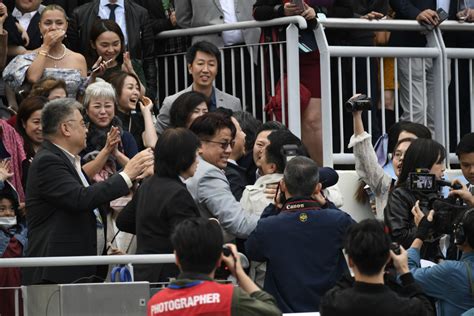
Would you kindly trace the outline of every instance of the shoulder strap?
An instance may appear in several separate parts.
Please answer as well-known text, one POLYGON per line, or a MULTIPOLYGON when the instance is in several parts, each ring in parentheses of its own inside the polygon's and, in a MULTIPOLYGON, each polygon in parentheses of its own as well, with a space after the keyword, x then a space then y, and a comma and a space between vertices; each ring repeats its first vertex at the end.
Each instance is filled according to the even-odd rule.
POLYGON ((474 280, 472 278, 472 270, 469 262, 465 261, 463 261, 466 267, 471 290, 471 294, 473 297, 474 299, 474 280))

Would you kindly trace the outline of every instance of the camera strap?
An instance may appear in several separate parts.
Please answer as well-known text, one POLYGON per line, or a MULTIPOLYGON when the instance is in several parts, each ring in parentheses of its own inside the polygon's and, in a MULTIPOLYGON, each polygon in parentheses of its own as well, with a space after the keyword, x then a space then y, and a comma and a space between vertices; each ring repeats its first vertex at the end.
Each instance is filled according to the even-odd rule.
POLYGON ((300 211, 317 210, 321 209, 321 207, 319 203, 313 200, 305 199, 301 199, 303 200, 292 200, 288 201, 283 205, 282 210, 283 211, 293 212, 294 211, 300 211))
POLYGON ((472 278, 472 270, 469 262, 465 261, 463 261, 466 267, 469 281, 470 284, 471 294, 474 298, 474 282, 472 278))

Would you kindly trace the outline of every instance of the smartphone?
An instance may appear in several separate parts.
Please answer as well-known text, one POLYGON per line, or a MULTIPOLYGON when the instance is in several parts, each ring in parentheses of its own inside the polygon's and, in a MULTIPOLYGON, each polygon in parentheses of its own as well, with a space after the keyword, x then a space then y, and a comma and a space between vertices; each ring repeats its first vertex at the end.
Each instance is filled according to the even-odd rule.
POLYGON ((439 17, 439 20, 438 25, 440 24, 447 19, 448 19, 448 15, 449 16, 447 12, 443 9, 442 8, 438 8, 437 11, 436 11, 439 17))
POLYGON ((291 0, 291 3, 295 5, 296 5, 299 10, 303 11, 305 10, 304 1, 305 0, 291 0))

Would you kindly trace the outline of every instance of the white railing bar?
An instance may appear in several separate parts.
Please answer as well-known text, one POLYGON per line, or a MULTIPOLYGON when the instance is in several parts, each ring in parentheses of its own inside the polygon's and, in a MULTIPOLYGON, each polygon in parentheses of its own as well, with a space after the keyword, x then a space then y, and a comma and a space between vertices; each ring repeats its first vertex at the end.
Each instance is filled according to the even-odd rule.
POLYGON ((470 48, 450 48, 446 47, 445 50, 447 57, 448 58, 452 58, 452 59, 456 58, 461 59, 474 59, 474 49, 470 48))
MULTIPOLYGON (((318 22, 327 28, 350 29, 360 29, 383 30, 423 31, 427 30, 417 22, 413 20, 373 20, 369 21, 364 19, 356 18, 328 18, 323 21, 318 22)), ((472 23, 460 23, 456 21, 445 21, 438 27, 443 31, 472 31, 472 23)))
POLYGON ((36 257, 14 258, 4 258, 0 260, 0 268, 9 267, 29 267, 52 266, 73 266, 96 265, 119 264, 126 264, 130 263, 135 264, 164 263, 175 263, 175 258, 173 254, 155 254, 153 255, 125 255, 103 256, 78 256, 56 257, 36 257))
MULTIPOLYGON (((355 164, 354 154, 350 153, 334 153, 332 157, 334 165, 335 164, 348 165, 355 164)), ((454 153, 449 153, 449 156, 448 154, 450 164, 459 164, 458 156, 454 153)))
POLYGON ((167 31, 163 31, 156 36, 157 39, 171 38, 181 36, 192 36, 206 34, 219 33, 223 31, 253 28, 258 28, 278 26, 292 24, 297 24, 300 29, 306 29, 307 25, 306 20, 301 16, 293 16, 289 17, 285 17, 264 21, 249 21, 233 23, 228 23, 216 25, 191 28, 167 31))
POLYGON ((439 57, 439 49, 431 47, 425 47, 421 49, 413 47, 383 47, 361 46, 329 46, 328 49, 332 57, 393 57, 434 58, 439 57))

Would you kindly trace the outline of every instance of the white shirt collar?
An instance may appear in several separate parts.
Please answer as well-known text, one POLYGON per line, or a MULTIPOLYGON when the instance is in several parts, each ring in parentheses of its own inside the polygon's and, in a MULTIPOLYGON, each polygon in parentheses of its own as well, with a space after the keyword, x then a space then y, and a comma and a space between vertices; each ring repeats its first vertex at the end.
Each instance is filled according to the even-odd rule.
MULTIPOLYGON (((100 0, 100 6, 104 7, 111 2, 108 0, 100 0)), ((123 8, 124 6, 124 0, 119 0, 114 3, 117 4, 119 6, 123 8)))
POLYGON ((39 11, 37 10, 34 11, 28 12, 24 14, 15 7, 12 12, 12 16, 18 19, 22 18, 23 17, 27 18, 31 18, 39 11))

